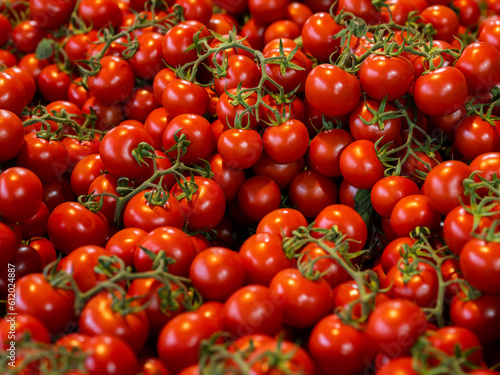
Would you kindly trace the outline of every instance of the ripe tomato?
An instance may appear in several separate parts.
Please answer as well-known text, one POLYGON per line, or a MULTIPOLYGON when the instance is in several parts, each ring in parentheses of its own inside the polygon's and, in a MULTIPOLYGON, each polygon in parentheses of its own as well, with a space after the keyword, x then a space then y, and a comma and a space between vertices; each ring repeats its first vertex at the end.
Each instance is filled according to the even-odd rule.
POLYGON ((382 365, 378 370, 376 375, 391 375, 395 374, 406 375, 418 375, 418 372, 414 369, 413 365, 413 361, 412 357, 406 356, 401 356, 401 357, 393 359, 382 365))
POLYGON ((201 341, 207 339, 220 328, 214 325, 212 321, 198 313, 194 312, 185 312, 171 319, 162 329, 157 342, 157 348, 159 357, 167 369, 174 373, 178 373, 185 368, 198 362, 198 354, 201 341))
POLYGON ((8 73, 2 72, 0 75, 0 89, 2 93, 4 93, 0 99, 0 109, 7 110, 15 114, 16 115, 20 115, 23 110, 26 103, 26 94, 22 83, 16 78, 8 73))
POLYGON ((418 108, 427 115, 432 116, 440 116, 452 113, 458 110, 464 103, 467 97, 468 88, 466 79, 463 73, 456 68, 448 66, 437 69, 432 71, 428 74, 420 76, 415 82, 414 91, 414 100, 418 108), (445 87, 441 82, 446 82, 445 87))
POLYGON ((473 286, 482 292, 495 294, 500 293, 500 285, 498 275, 500 272, 500 244, 479 239, 473 238, 465 243, 460 253, 460 268, 465 279, 473 286))
POLYGON ((317 365, 325 374, 334 375, 348 375, 361 372, 368 364, 372 362, 375 352, 374 346, 370 339, 366 333, 351 326, 344 324, 337 315, 333 314, 325 317, 315 325, 309 338, 308 347, 310 353, 317 365))
POLYGON ((288 4, 288 0, 277 0, 269 2, 262 0, 248 0, 248 5, 250 12, 257 23, 265 25, 280 19, 284 19, 286 16, 286 9, 288 4))
MULTIPOLYGON (((480 366, 483 360, 483 352, 478 338, 473 332, 465 328, 456 326, 447 326, 433 332, 429 335, 429 340, 433 346, 435 348, 451 357, 455 356, 457 352, 457 346, 461 353, 465 353, 466 351, 471 350, 470 354, 466 356, 467 360, 477 366, 480 366)), ((469 367, 468 365, 463 367, 469 367)))
POLYGON ((47 223, 47 229, 50 240, 56 248, 66 254, 81 246, 88 245, 95 245, 100 246, 104 244, 108 236, 109 230, 107 221, 102 215, 92 212, 76 202, 64 202, 55 208, 52 212, 47 223))
MULTIPOLYGON (((185 53, 184 52, 193 42, 193 37, 200 29, 204 25, 200 23, 196 24, 185 22, 183 22, 171 28, 164 36, 162 47, 163 57, 167 64, 173 67, 177 67, 182 66, 197 59, 197 53, 195 48, 185 53)), ((208 32, 205 27, 202 31, 200 37, 208 36, 208 32)))
POLYGON ((222 158, 220 154, 212 155, 209 160, 212 174, 214 174, 212 178, 222 189, 224 192, 226 202, 236 199, 238 191, 241 185, 245 180, 245 172, 241 169, 236 169, 229 166, 222 158))
POLYGON ((305 87, 305 92, 308 102, 316 109, 325 115, 332 116, 340 116, 351 112, 357 105, 361 97, 361 87, 357 78, 353 75, 336 66, 329 64, 321 64, 314 68, 309 74, 306 80, 305 87))
POLYGON ((302 158, 305 154, 309 145, 309 139, 307 127, 300 120, 289 120, 280 125, 270 127, 266 129, 262 137, 264 149, 268 155, 275 161, 280 164, 289 163, 302 158))
POLYGON ((367 238, 367 230, 366 225, 360 215, 353 209, 347 206, 339 204, 335 204, 324 208, 317 216, 315 220, 314 228, 320 228, 329 229, 336 225, 339 232, 346 235, 346 240, 349 240, 349 252, 354 253, 363 249, 365 243, 367 238))
POLYGON ((123 17, 122 12, 117 2, 110 0, 99 1, 97 0, 82 0, 79 4, 78 9, 78 13, 83 20, 88 25, 92 25, 92 29, 98 30, 110 24, 115 30, 120 26, 123 17))
POLYGON ((262 154, 263 146, 263 142, 262 138, 258 132, 252 129, 235 129, 237 128, 225 130, 219 137, 217 144, 217 151, 219 152, 220 156, 229 167, 237 169, 246 169, 251 167, 256 164, 262 154))
POLYGON ((398 264, 398 261, 402 258, 402 254, 404 254, 404 249, 403 245, 408 245, 410 248, 416 241, 408 237, 401 237, 393 240, 388 244, 383 251, 381 259, 381 264, 384 272, 386 275, 389 271, 391 269, 398 264))
POLYGON ((418 227, 426 227, 430 229, 434 229, 438 228, 441 220, 439 212, 433 209, 428 198, 424 195, 418 194, 407 196, 399 200, 392 211, 390 220, 391 226, 395 233, 399 236, 407 236, 418 227))
POLYGON ((399 176, 389 176, 383 178, 376 182, 371 191, 371 200, 373 207, 378 214, 389 219, 393 209, 397 202, 402 198, 409 195, 418 194, 419 190, 415 182, 407 178, 399 176))
POLYGON ((123 340, 113 335, 98 334, 89 338, 83 345, 82 350, 89 353, 85 360, 85 367, 88 371, 90 375, 133 375, 137 374, 138 366, 136 354, 123 340))
POLYGON ((281 192, 279 186, 270 178, 263 176, 255 176, 245 181, 240 187, 238 194, 238 204, 244 214, 256 222, 260 221, 264 216, 274 210, 279 208, 281 197, 281 192))
POLYGON ((468 205, 469 198, 465 196, 463 184, 463 180, 469 177, 471 170, 465 163, 458 161, 451 160, 440 164, 433 168, 426 177, 425 184, 425 195, 428 199, 429 203, 433 209, 442 214, 446 214, 463 202, 468 205))
POLYGON ((283 208, 272 211, 262 218, 257 226, 256 233, 269 233, 274 234, 282 238, 291 236, 293 231, 302 226, 307 226, 307 221, 303 214, 294 209, 283 208))
POLYGON ((258 86, 260 78, 260 73, 258 67, 252 58, 237 53, 236 55, 230 56, 227 61, 227 74, 222 78, 215 78, 214 83, 214 87, 217 94, 222 95, 227 90, 236 89, 240 84, 242 88, 253 88, 258 86))
POLYGON ((21 120, 13 113, 7 110, 0 109, 0 162, 5 162, 14 158, 18 154, 22 147, 24 142, 24 129, 21 120))
POLYGON ((365 59, 361 65, 358 74, 361 86, 368 96, 378 101, 382 101, 385 97, 390 102, 400 98, 409 90, 414 80, 414 70, 412 64, 405 57, 399 56, 388 56, 373 54, 365 59))
MULTIPOLYGON (((186 222, 189 229, 195 231, 207 230, 216 226, 221 222, 225 212, 226 202, 223 190, 215 181, 199 176, 194 176, 194 182, 198 187, 196 191, 192 196, 190 200, 186 197, 182 198, 179 202, 182 211, 186 222)), ((170 193, 177 197, 184 192, 177 183, 172 188, 170 193)))
POLYGON ((409 354, 411 346, 414 344, 418 337, 426 331, 428 324, 425 315, 419 306, 410 301, 401 299, 395 299, 383 303, 376 307, 369 317, 367 325, 366 332, 375 345, 379 353, 383 353, 391 358, 409 354))
POLYGON ((29 334, 30 338, 30 341, 41 343, 50 344, 49 332, 42 322, 32 315, 23 313, 20 313, 15 316, 15 320, 13 322, 7 317, 0 321, 0 350, 8 350, 12 340, 18 342, 22 340, 24 335, 29 334))
POLYGON ((16 312, 30 314, 34 316, 43 323, 50 333, 55 335, 67 332, 75 322, 74 303, 74 295, 72 291, 65 289, 59 289, 52 286, 41 273, 33 273, 23 277, 16 282, 16 292, 15 296, 16 308, 16 312))
MULTIPOLYGON (((143 347, 148 337, 149 325, 146 313, 144 310, 129 312, 125 314, 121 313, 120 308, 127 308, 124 306, 120 306, 120 303, 116 303, 110 292, 103 292, 90 299, 82 310, 79 319, 79 326, 82 333, 93 336, 103 334, 113 335, 121 339, 137 352, 143 347), (118 310, 114 310, 117 305, 118 310)), ((129 304, 131 308, 141 306, 136 300, 129 304)), ((119 295, 115 298, 121 298, 119 295)))
POLYGON ((340 169, 343 177, 349 184, 359 189, 370 189, 378 181, 383 178, 385 169, 382 163, 378 158, 374 143, 366 140, 357 140, 348 145, 342 152, 340 159, 340 169))
POLYGON ((339 53, 340 39, 332 37, 341 30, 341 26, 338 25, 330 14, 325 12, 312 14, 306 21, 302 29, 302 39, 305 50, 321 62, 328 62, 333 53, 332 60, 333 62, 339 53))
POLYGON ((162 104, 168 115, 171 118, 184 114, 193 114, 202 116, 209 110, 209 95, 205 89, 191 82, 180 79, 174 79, 166 85, 162 95, 162 104))
POLYGON ((200 293, 205 300, 224 301, 234 292, 243 286, 245 282, 245 271, 242 260, 238 253, 226 248, 220 247, 213 247, 202 251, 195 257, 191 265, 189 276, 194 286, 200 293))
POLYGON ((222 314, 223 318, 223 329, 237 337, 241 337, 253 334, 266 334, 271 336, 276 334, 280 331, 283 320, 283 309, 277 302, 269 289, 260 285, 247 285, 233 293, 225 302, 222 314))
POLYGON ((459 19, 457 14, 449 7, 442 5, 433 5, 421 11, 420 15, 424 23, 430 23, 437 32, 435 36, 436 39, 445 41, 451 43, 458 34, 459 28, 459 19))
MULTIPOLYGON (((484 120, 479 116, 475 115, 471 115, 463 119, 456 128, 455 133, 455 144, 459 152, 466 158, 471 160, 479 156, 484 153, 493 152, 500 150, 500 136, 497 129, 488 122, 484 120)), ((500 120, 493 123, 500 125, 500 120)))
POLYGON ((340 157, 343 151, 348 145, 354 141, 351 135, 348 131, 341 129, 331 129, 319 133, 311 140, 309 147, 308 156, 312 169, 326 176, 333 177, 337 177, 341 176, 340 163, 340 157))
POLYGON ((42 196, 43 190, 41 181, 33 172, 27 169, 19 167, 13 167, 7 169, 0 174, 0 216, 5 220, 15 222, 29 219, 35 215, 40 208, 42 201, 42 196))

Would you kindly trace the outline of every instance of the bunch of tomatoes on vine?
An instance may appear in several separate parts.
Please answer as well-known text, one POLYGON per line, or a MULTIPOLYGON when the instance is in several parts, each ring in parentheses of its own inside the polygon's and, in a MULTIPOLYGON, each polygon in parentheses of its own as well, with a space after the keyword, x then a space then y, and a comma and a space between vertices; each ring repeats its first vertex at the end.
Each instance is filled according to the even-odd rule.
POLYGON ((0 373, 58 375, 207 375, 220 374, 387 375, 443 374, 500 375, 500 0, 13 0, 0 3, 0 373))

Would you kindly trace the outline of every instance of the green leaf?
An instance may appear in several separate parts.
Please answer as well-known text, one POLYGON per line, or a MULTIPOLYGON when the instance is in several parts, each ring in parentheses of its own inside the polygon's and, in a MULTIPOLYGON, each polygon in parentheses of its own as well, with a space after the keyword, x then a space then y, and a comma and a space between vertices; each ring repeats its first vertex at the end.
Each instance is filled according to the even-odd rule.
POLYGON ((35 52, 35 56, 37 60, 43 60, 47 59, 52 56, 54 50, 53 45, 53 41, 48 39, 44 38, 38 45, 35 52))
POLYGON ((355 204, 355 209, 360 215, 363 219, 367 227, 370 228, 373 221, 376 215, 376 213, 371 202, 371 189, 359 189, 356 194, 354 198, 355 204))

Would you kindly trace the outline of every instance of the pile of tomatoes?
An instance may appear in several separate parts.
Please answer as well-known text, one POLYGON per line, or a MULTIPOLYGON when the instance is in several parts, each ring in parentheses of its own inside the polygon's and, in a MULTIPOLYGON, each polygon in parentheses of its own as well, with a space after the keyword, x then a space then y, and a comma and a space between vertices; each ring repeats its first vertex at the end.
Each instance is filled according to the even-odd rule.
POLYGON ((0 2, 0 301, 0 374, 128 375, 205 374, 403 375, 426 374, 499 375, 500 352, 500 114, 500 0, 32 0, 0 2))

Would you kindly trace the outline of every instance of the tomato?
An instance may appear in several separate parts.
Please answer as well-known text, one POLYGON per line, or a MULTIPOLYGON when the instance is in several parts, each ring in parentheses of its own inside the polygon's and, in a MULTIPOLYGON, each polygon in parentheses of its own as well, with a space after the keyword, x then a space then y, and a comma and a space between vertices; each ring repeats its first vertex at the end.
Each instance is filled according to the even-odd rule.
POLYGON ((185 368, 198 362, 199 347, 202 341, 207 339, 220 328, 216 326, 207 318, 195 312, 185 312, 171 319, 162 329, 157 342, 157 348, 159 357, 167 369, 174 373, 178 373, 185 368))
MULTIPOLYGON (((480 116, 472 115, 463 119, 458 125, 455 132, 455 144, 459 152, 468 159, 473 159, 484 153, 492 152, 500 150, 500 136, 495 126, 484 120, 480 116)), ((500 122, 494 122, 499 125, 500 127, 500 122)))
POLYGON ((106 275, 95 272, 95 268, 99 263, 99 258, 102 256, 112 256, 111 252, 99 246, 86 245, 79 247, 73 251, 58 264, 58 270, 61 270, 72 276, 80 291, 85 292, 94 287, 98 284, 108 279, 106 275))
POLYGON ((234 200, 237 196, 238 191, 240 186, 245 180, 245 172, 241 169, 236 169, 229 166, 222 158, 220 154, 216 154, 209 159, 211 170, 211 172, 215 175, 211 178, 223 189, 226 201, 227 202, 234 200))
POLYGON ((420 171, 426 173, 439 164, 443 160, 439 153, 434 152, 429 155, 422 151, 415 151, 415 157, 411 153, 405 161, 402 166, 402 175, 407 176, 419 184, 423 183, 421 175, 418 172, 420 171))
POLYGON ((337 7, 336 14, 338 14, 342 11, 353 13, 357 17, 361 18, 366 21, 369 25, 376 24, 381 22, 381 15, 379 10, 368 0, 360 0, 356 1, 350 0, 340 0, 337 7))
POLYGON ((151 189, 147 189, 135 195, 130 199, 125 207, 123 215, 123 220, 125 228, 138 228, 148 232, 159 227, 165 226, 169 226, 181 229, 184 225, 184 217, 179 204, 175 196, 171 195, 166 200, 166 196, 153 198, 157 194, 156 190, 151 189), (151 204, 147 199, 161 199, 161 202, 156 202, 153 200, 151 204))
POLYGON ((436 303, 438 295, 438 277, 434 268, 426 263, 419 262, 416 268, 418 273, 407 280, 405 275, 400 271, 400 267, 405 270, 406 266, 400 263, 392 267, 387 273, 387 277, 384 283, 384 287, 390 288, 386 295, 393 299, 408 299, 422 307, 433 307, 436 303))
MULTIPOLYGON (((286 68, 282 70, 280 64, 266 64, 265 69, 267 76, 277 84, 268 81, 265 82, 265 87, 274 92, 279 92, 279 86, 283 89, 285 94, 293 91, 296 92, 303 92, 305 80, 310 70, 307 58, 300 50, 295 50, 293 57, 289 58, 295 48, 283 47, 283 53, 281 53, 280 48, 272 49, 264 53, 264 58, 270 58, 284 56, 289 59, 290 63, 295 65, 301 69, 286 68)), ((283 23, 287 21, 279 21, 283 23)))
POLYGON ((357 105, 361 97, 361 88, 360 83, 357 78, 353 75, 344 71, 339 67, 329 64, 321 64, 314 68, 309 74, 306 80, 305 87, 305 92, 308 102, 316 109, 322 113, 329 116, 340 116, 351 112, 357 105))
POLYGON ((31 171, 27 169, 19 167, 13 167, 5 170, 0 174, 0 216, 5 220, 14 222, 27 220, 34 216, 38 211, 42 203, 42 194, 43 192, 41 180, 31 171))
POLYGON ((252 365, 250 373, 254 375, 262 375, 272 373, 278 375, 290 373, 298 374, 311 375, 315 373, 315 367, 311 358, 307 352, 296 344, 286 340, 269 340, 261 343, 250 355, 248 360, 252 365), (267 356, 263 354, 268 353, 267 356))
POLYGON ((424 195, 418 194, 417 194, 404 197, 399 200, 394 207, 391 214, 391 227, 398 236, 407 236, 418 227, 426 227, 430 229, 434 229, 438 228, 441 220, 439 212, 435 210, 430 203, 430 199, 424 195))
POLYGON ((11 318, 7 317, 0 321, 0 350, 8 350, 11 342, 14 341, 19 342, 25 334, 29 334, 30 338, 30 341, 41 343, 50 344, 49 332, 42 322, 32 315, 22 313, 18 313, 12 321, 11 318))
POLYGON ((120 230, 110 237, 106 244, 105 248, 112 254, 117 256, 123 260, 126 266, 133 266, 134 262, 134 254, 137 243, 148 233, 140 228, 126 228, 121 230, 120 230))
POLYGON ((270 124, 283 122, 276 115, 276 113, 280 113, 281 119, 293 120, 294 119, 304 122, 305 120, 305 108, 301 99, 297 96, 293 96, 284 101, 275 98, 269 94, 267 94, 262 99, 267 106, 263 105, 260 109, 260 125, 263 129, 267 128, 270 124))
POLYGON ((340 159, 340 168, 342 175, 347 182, 353 186, 360 189, 369 189, 378 181, 383 178, 385 169, 378 157, 377 154, 374 143, 366 140, 360 140, 350 143, 342 152, 340 159))
POLYGON ((153 91, 150 87, 143 87, 141 88, 135 88, 125 102, 124 109, 130 122, 134 120, 142 124, 146 119, 151 112, 156 109, 160 107, 156 100, 154 96, 153 91))
MULTIPOLYGON (((401 118, 395 118, 382 121, 374 117, 371 111, 379 112, 381 103, 375 100, 367 99, 356 107, 350 115, 349 122, 350 132, 355 140, 368 140, 374 143, 382 138, 378 145, 382 146, 396 140, 401 130, 401 118)), ((382 114, 391 111, 396 111, 395 107, 389 103, 387 103, 382 114)))
MULTIPOLYGON (((433 347, 437 349, 451 357, 455 356, 457 352, 457 347, 461 353, 471 350, 470 354, 466 356, 467 360, 477 366, 481 366, 483 359, 483 352, 478 338, 473 332, 465 328, 454 326, 447 326, 433 332, 429 335, 429 340, 433 347)), ((467 364, 463 367, 469 367, 467 364)))
POLYGON ((343 323, 337 315, 332 314, 325 317, 316 324, 313 329, 309 338, 308 347, 310 353, 318 367, 326 374, 345 375, 349 375, 360 372, 372 361, 375 354, 374 348, 370 339, 366 333, 343 323))
POLYGON ((105 56, 100 60, 101 68, 97 74, 97 75, 90 77, 88 82, 90 93, 105 104, 110 104, 122 101, 128 97, 134 88, 135 82, 134 74, 131 67, 125 60, 112 56, 105 56))
POLYGON ((89 338, 83 345, 83 351, 88 351, 89 355, 85 359, 85 367, 88 371, 90 375, 133 375, 137 374, 138 367, 137 358, 133 350, 121 339, 113 335, 98 334, 89 338))
POLYGON ((328 62, 333 53, 332 60, 333 62, 339 53, 340 40, 332 37, 342 29, 334 20, 329 13, 321 12, 312 15, 306 20, 302 29, 302 40, 306 51, 319 60, 323 62, 328 62))
POLYGON ((454 36, 458 36, 459 22, 458 15, 449 7, 442 5, 433 5, 423 10, 420 14, 424 23, 430 23, 437 32, 433 37, 436 39, 442 40, 450 43, 454 40, 454 36))
POLYGON ((238 204, 245 215, 257 222, 270 212, 278 208, 281 201, 281 192, 278 185, 270 178, 263 176, 256 176, 246 180, 240 187, 238 194, 238 204))
POLYGON ((465 196, 463 184, 463 180, 469 177, 471 170, 465 163, 458 161, 451 160, 440 164, 432 169, 427 176, 425 182, 426 185, 425 194, 432 208, 442 214, 446 214, 462 203, 468 204, 469 198, 465 196))
POLYGON ((475 238, 471 238, 468 242, 465 243, 460 253, 460 268, 465 279, 482 292, 495 294, 500 292, 500 285, 498 282, 498 274, 500 271, 499 264, 500 260, 498 255, 500 250, 500 244, 494 242, 490 242, 475 238))
POLYGON ((415 81, 414 92, 414 100, 417 106, 421 111, 430 116, 440 116, 452 113, 459 109, 464 103, 466 99, 468 90, 466 78, 462 72, 456 68, 448 66, 431 71, 429 74, 421 76, 415 81), (446 82, 445 87, 441 82, 446 82))
POLYGON ((217 149, 222 159, 229 167, 239 169, 246 169, 251 167, 256 164, 262 153, 263 147, 263 142, 262 138, 258 132, 252 129, 235 129, 237 128, 225 130, 219 137, 217 144, 217 149))
POLYGON ((241 85, 242 88, 253 88, 258 86, 260 78, 260 73, 256 64, 253 59, 244 55, 237 54, 229 57, 227 61, 227 74, 222 78, 215 78, 214 83, 214 87, 217 94, 222 95, 227 90, 234 89, 241 85))
POLYGON ((61 204, 54 209, 49 217, 47 224, 48 235, 55 248, 66 254, 81 246, 88 245, 95 245, 100 246, 104 244, 108 236, 108 225, 107 221, 102 215, 92 212, 76 202, 66 202, 61 204))
POLYGON ((290 201, 295 207, 299 211, 307 217, 316 217, 324 208, 337 202, 338 198, 338 187, 334 180, 312 170, 307 170, 296 175, 292 181, 289 188, 289 195, 290 201))
MULTIPOLYGON (((122 177, 126 177, 130 179, 138 179, 148 172, 150 166, 143 163, 139 163, 133 156, 132 151, 137 148, 142 141, 152 146, 153 141, 147 132, 143 129, 128 125, 121 125, 109 131, 102 139, 99 150, 102 162, 109 173, 118 178, 122 177)), ((147 163, 151 164, 151 161, 146 159, 147 163)))
POLYGON ((78 14, 87 25, 92 25, 93 30, 99 30, 104 27, 110 25, 116 30, 121 24, 123 16, 117 2, 110 0, 105 0, 101 1, 95 0, 83 0, 79 3, 78 10, 78 14))
MULTIPOLYGON (((351 304, 353 309, 350 312, 350 317, 357 319, 363 316, 362 305, 361 307, 359 285, 353 280, 349 280, 339 283, 333 290, 335 312, 336 311, 348 312, 351 304)), ((370 302, 377 306, 389 300, 389 298, 386 294, 378 293, 375 297, 370 300, 370 302)), ((366 293, 370 293, 369 289, 365 286, 366 293)), ((381 278, 381 281, 386 280, 381 278)))
MULTIPOLYGON (((185 53, 184 52, 193 42, 193 37, 200 29, 202 25, 196 26, 193 24, 183 22, 171 28, 165 35, 163 39, 162 50, 164 59, 167 64, 173 67, 178 67, 194 61, 197 59, 197 55, 196 48, 185 53)), ((200 37, 208 36, 208 32, 205 27, 202 31, 200 37)))
POLYGON ((137 41, 139 44, 139 48, 132 57, 128 61, 132 70, 137 77, 144 79, 153 79, 158 72, 164 67, 162 49, 163 34, 155 32, 145 32, 137 37, 137 41))
POLYGON ((158 358, 150 357, 146 358, 141 359, 140 364, 140 373, 146 375, 170 375, 170 373, 158 358))
POLYGON ((1 30, 0 44, 1 46, 5 45, 8 41, 9 40, 9 36, 12 30, 12 26, 9 20, 6 16, 2 14, 0 17, 0 32, 1 30))
POLYGON ((22 53, 28 53, 35 52, 36 48, 38 44, 45 36, 46 32, 36 21, 32 20, 26 20, 19 22, 12 30, 11 37, 14 45, 17 50, 22 53))
POLYGON ((405 57, 399 56, 392 56, 390 57, 382 55, 372 54, 364 60, 358 72, 358 75, 361 86, 368 96, 378 101, 382 101, 385 97, 390 102, 400 98, 408 91, 413 83, 414 77, 414 70, 412 65, 405 57))
POLYGON ((245 274, 242 260, 237 253, 229 249, 221 247, 212 247, 201 252, 195 257, 191 265, 190 272, 190 278, 194 286, 201 294, 205 300, 225 301, 228 297, 245 283, 245 274))
POLYGON ((450 305, 450 317, 453 325, 465 328, 473 332, 483 344, 492 342, 496 340, 500 337, 500 326, 499 322, 500 306, 500 297, 496 295, 484 294, 476 299, 467 300, 464 295, 461 293, 453 298, 450 305))
POLYGON ((188 235, 179 229, 171 227, 159 227, 150 232, 139 240, 135 251, 134 260, 135 268, 140 272, 149 271, 153 264, 153 260, 140 248, 142 247, 156 254, 163 250, 166 256, 175 259, 176 263, 168 265, 168 271, 174 275, 186 277, 189 273, 189 268, 196 254, 194 246, 188 235))
MULTIPOLYGON (((93 336, 101 334, 108 334, 118 337, 128 344, 137 353, 144 345, 148 336, 149 325, 145 310, 130 312, 123 314, 119 309, 126 307, 115 302, 115 298, 122 298, 119 296, 113 297, 110 292, 103 292, 90 299, 82 310, 79 319, 79 326, 82 333, 93 336), (116 306, 118 310, 114 310, 116 306)), ((138 301, 129 303, 131 308, 140 306, 138 301)))
POLYGON ((0 265, 7 265, 8 261, 15 255, 21 243, 21 238, 18 238, 16 234, 12 228, 6 223, 0 221, 0 243, 2 250, 0 261, 0 265))
POLYGON ((41 257, 39 253, 31 246, 22 244, 18 249, 16 254, 11 258, 9 262, 15 267, 15 272, 18 277, 34 273, 41 273, 43 270, 43 262, 41 257))
POLYGON ((55 335, 60 333, 64 333, 71 325, 75 323, 74 302, 74 295, 70 290, 64 289, 59 289, 52 286, 41 273, 34 273, 20 278, 16 283, 16 292, 15 296, 16 308, 16 312, 30 314, 34 316, 43 323, 50 333, 55 335))
POLYGON ((427 321, 425 315, 419 306, 408 300, 394 299, 383 303, 376 307, 369 317, 366 329, 367 335, 373 342, 379 353, 383 353, 391 358, 409 354, 411 346, 415 343, 419 335, 423 334, 427 328, 427 321))
POLYGON ((268 177, 275 181, 281 189, 286 189, 289 185, 294 177, 300 172, 304 170, 304 164, 305 166, 304 158, 299 159, 291 163, 281 164, 274 162, 264 151, 256 164, 252 168, 253 175, 259 175, 268 177))
POLYGON ((269 233, 274 234, 282 238, 291 236, 293 231, 302 226, 307 226, 307 221, 303 214, 294 209, 283 208, 272 211, 262 218, 257 226, 256 233, 269 233))
POLYGON ((371 200, 373 207, 377 213, 386 218, 390 218, 393 209, 397 202, 402 198, 409 195, 418 194, 419 190, 415 182, 407 178, 398 176, 389 176, 383 178, 376 182, 371 191, 371 200))
MULTIPOLYGON (((194 182, 198 187, 197 191, 192 195, 191 199, 184 197, 179 202, 182 211, 188 228, 194 231, 206 230, 214 227, 218 225, 222 219, 224 215, 226 203, 224 193, 221 187, 215 181, 199 176, 194 176, 194 182)), ((177 183, 172 188, 170 193, 177 197, 184 192, 177 183)))
POLYGON ((42 263, 44 268, 49 264, 53 262, 57 259, 57 255, 54 247, 48 239, 44 238, 39 238, 35 239, 31 238, 30 241, 30 246, 34 248, 40 255, 42 259, 42 263))
POLYGON ((16 115, 20 115, 23 110, 26 103, 26 94, 22 83, 16 78, 8 73, 2 72, 0 75, 0 90, 3 94, 0 98, 0 109, 7 110, 11 112, 16 115))
POLYGON ((268 24, 272 22, 286 17, 286 9, 288 4, 288 0, 275 0, 271 1, 257 0, 249 0, 248 5, 250 12, 257 23, 264 24, 268 24))
POLYGON ((309 139, 307 127, 300 121, 296 120, 289 120, 280 125, 270 127, 266 129, 262 137, 263 145, 266 152, 275 162, 283 164, 292 162, 299 159, 305 155, 309 145, 309 139))
POLYGON ((398 262, 402 257, 401 253, 404 253, 404 249, 403 245, 406 245, 410 247, 416 242, 409 237, 401 237, 393 240, 388 244, 383 251, 381 259, 381 263, 383 270, 386 274, 391 269, 398 264, 398 262))
POLYGON ((339 204, 335 204, 324 208, 317 216, 315 220, 314 228, 329 229, 337 225, 339 233, 347 235, 346 239, 350 240, 349 245, 350 252, 354 253, 362 249, 367 239, 367 231, 365 223, 359 214, 353 209, 347 206, 339 204))
POLYGON ((41 27, 48 29, 56 28, 67 22, 75 5, 76 1, 72 0, 68 1, 55 0, 51 0, 47 2, 43 2, 39 0, 30 0, 30 8, 32 19, 41 27))
MULTIPOLYGON (((202 159, 207 159, 212 153, 215 147, 215 138, 210 124, 206 119, 199 115, 195 114, 182 114, 172 119, 165 128, 163 135, 163 146, 165 150, 168 150, 176 144, 174 137, 177 133, 178 137, 184 134, 187 140, 191 142, 186 151, 180 158, 183 163, 190 164, 198 162, 202 159)), ((167 154, 173 159, 177 159, 177 151, 172 151, 167 154)))
POLYGON ((96 128, 100 130, 109 130, 119 124, 123 120, 124 116, 123 109, 121 104, 106 104, 94 97, 92 96, 82 105, 82 113, 87 115, 91 114, 91 108, 97 116, 96 128))
POLYGON ((10 67, 4 70, 4 72, 9 74, 20 81, 24 87, 26 98, 26 104, 31 103, 36 91, 37 86, 34 79, 31 74, 24 69, 20 68, 16 66, 14 67, 10 67))
POLYGON ((342 181, 339 187, 339 200, 341 204, 348 206, 354 209, 355 207, 355 201, 354 199, 359 189, 349 184, 346 180, 342 180, 342 181))
POLYGON ((319 132, 312 140, 309 147, 308 155, 312 169, 326 176, 333 177, 341 176, 340 165, 340 156, 345 148, 354 141, 350 133, 342 129, 333 129, 319 132))
POLYGON ((182 114, 195 114, 201 116, 208 112, 209 106, 209 95, 205 89, 189 81, 178 79, 174 79, 166 85, 162 95, 162 103, 170 119, 182 114))
POLYGON ((96 178, 104 172, 105 168, 102 162, 99 154, 92 154, 85 157, 76 164, 71 175, 71 185, 72 189, 77 196, 86 195, 91 184, 96 178))
POLYGON ((386 363, 381 366, 378 370, 376 374, 379 375, 391 375, 395 374, 404 375, 418 375, 418 372, 414 369, 413 364, 413 360, 411 357, 404 356, 397 358, 393 359, 386 363))

